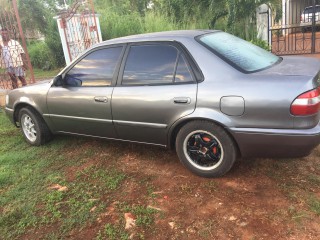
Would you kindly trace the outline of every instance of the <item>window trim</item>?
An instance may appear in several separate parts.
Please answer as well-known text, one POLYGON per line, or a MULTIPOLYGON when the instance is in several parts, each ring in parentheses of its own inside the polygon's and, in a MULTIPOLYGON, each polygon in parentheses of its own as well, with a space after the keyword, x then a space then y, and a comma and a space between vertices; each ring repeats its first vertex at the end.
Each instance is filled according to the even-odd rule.
MULTIPOLYGON (((182 52, 180 51, 177 56, 174 72, 173 84, 176 84, 180 82, 176 82, 177 71, 180 58, 181 57, 186 65, 188 71, 191 76, 193 81, 194 81, 194 79, 191 67, 189 65, 186 58, 182 52)), ((183 81, 179 83, 184 83, 183 81)), ((188 83, 187 81, 186 83, 188 83)))
POLYGON ((117 81, 117 87, 125 87, 146 86, 155 86, 172 85, 191 84, 195 84, 197 79, 192 66, 190 63, 190 58, 187 58, 189 54, 185 52, 181 46, 181 44, 176 41, 143 41, 139 42, 131 42, 127 44, 126 48, 119 71, 119 73, 117 81), (184 83, 185 82, 174 82, 174 77, 172 82, 170 83, 139 84, 122 84, 125 66, 128 59, 129 54, 131 45, 132 46, 144 46, 147 45, 157 45, 172 46, 176 48, 178 52, 174 72, 174 76, 175 76, 178 58, 181 53, 185 58, 186 63, 188 68, 189 68, 191 76, 193 81, 184 83))
MULTIPOLYGON (((73 62, 65 68, 61 74, 62 78, 64 79, 66 75, 72 68, 85 58, 90 54, 96 51, 104 49, 108 49, 113 48, 122 47, 118 61, 118 62, 116 65, 110 85, 98 86, 81 86, 81 87, 82 88, 97 87, 95 88, 110 87, 114 87, 116 84, 119 72, 120 67, 123 59, 127 44, 123 43, 119 44, 106 45, 95 47, 89 50, 81 55, 73 62)), ((64 86, 68 88, 74 86, 64 86)), ((79 87, 77 87, 77 88, 81 88, 79 87)))

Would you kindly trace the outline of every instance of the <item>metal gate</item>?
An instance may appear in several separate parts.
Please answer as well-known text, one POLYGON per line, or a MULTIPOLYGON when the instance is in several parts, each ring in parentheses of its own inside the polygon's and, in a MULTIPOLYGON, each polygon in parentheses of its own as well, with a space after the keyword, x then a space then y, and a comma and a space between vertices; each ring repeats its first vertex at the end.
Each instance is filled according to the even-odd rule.
POLYGON ((2 5, 0 11, 0 33, 1 31, 0 40, 0 88, 5 89, 10 89, 19 87, 19 86, 31 83, 34 83, 34 76, 32 67, 28 53, 25 39, 23 31, 21 25, 16 0, 9 0, 7 1, 2 1, 2 5))
POLYGON ((271 48, 272 52, 279 55, 320 53, 320 0, 282 0, 281 10, 271 12, 271 25, 269 30, 271 34, 271 48))
POLYGON ((92 0, 75 0, 69 8, 65 9, 59 14, 55 18, 57 21, 65 58, 67 65, 81 53, 85 50, 90 47, 94 44, 98 43, 102 40, 100 27, 98 15, 94 11, 94 5, 92 0))

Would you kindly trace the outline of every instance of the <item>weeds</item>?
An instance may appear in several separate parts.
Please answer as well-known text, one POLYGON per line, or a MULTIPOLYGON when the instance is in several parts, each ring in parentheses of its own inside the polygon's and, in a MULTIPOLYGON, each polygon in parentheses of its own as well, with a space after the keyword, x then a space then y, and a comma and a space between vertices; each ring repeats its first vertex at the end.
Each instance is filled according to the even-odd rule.
POLYGON ((107 238, 111 240, 125 240, 129 239, 129 235, 123 230, 118 227, 111 224, 106 224, 104 228, 104 233, 107 238))
POLYGON ((105 207, 106 202, 101 201, 101 196, 106 193, 116 190, 120 185, 120 184, 125 177, 125 175, 119 172, 112 170, 107 172, 101 169, 97 170, 96 167, 91 167, 78 173, 76 181, 69 183, 68 190, 65 192, 60 192, 56 190, 50 191, 47 195, 46 203, 48 212, 53 220, 60 220, 62 224, 61 227, 64 231, 68 231, 76 227, 80 227, 95 220, 97 216, 105 207))
POLYGON ((137 226, 146 227, 152 226, 151 225, 154 223, 155 215, 160 212, 159 211, 155 209, 147 207, 140 205, 129 205, 128 203, 124 202, 118 204, 118 208, 122 213, 129 212, 133 213, 134 214, 136 218, 136 222, 137 226))
POLYGON ((311 196, 309 199, 308 203, 310 208, 316 215, 320 216, 320 199, 316 198, 315 196, 311 196))
POLYGON ((0 112, 0 130, 1 134, 0 143, 0 185, 1 189, 0 206, 1 211, 0 218, 0 226, 1 238, 8 239, 16 238, 30 228, 36 228, 54 223, 60 223, 57 232, 52 232, 52 237, 63 237, 65 233, 76 227, 81 227, 95 220, 98 214, 104 210, 107 201, 102 201, 101 198, 104 194, 116 191, 121 185, 126 176, 121 172, 115 169, 106 170, 102 168, 96 167, 89 168, 79 173, 75 181, 71 182, 66 181, 63 175, 66 168, 77 163, 89 154, 95 154, 92 150, 83 155, 80 149, 76 155, 70 157, 67 153, 67 148, 73 148, 72 144, 77 144, 77 140, 73 140, 67 137, 58 137, 52 142, 40 148, 30 146, 25 142, 17 129, 0 112), (60 184, 67 187, 67 191, 60 191, 47 188, 54 184, 60 184), (72 143, 65 147, 68 141, 72 143))

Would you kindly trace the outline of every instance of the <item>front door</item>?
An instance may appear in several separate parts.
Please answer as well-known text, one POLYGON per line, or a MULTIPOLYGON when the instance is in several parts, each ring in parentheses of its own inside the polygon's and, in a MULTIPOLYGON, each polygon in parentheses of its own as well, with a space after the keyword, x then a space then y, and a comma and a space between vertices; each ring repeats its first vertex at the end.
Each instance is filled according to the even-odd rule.
POLYGON ((49 90, 47 98, 48 111, 50 118, 53 123, 56 132, 113 138, 117 137, 112 123, 111 104, 111 97, 120 63, 123 46, 114 46, 112 47, 96 49, 88 53, 79 61, 66 71, 63 75, 63 86, 54 86, 49 90))
POLYGON ((167 145, 167 135, 169 127, 178 119, 193 112, 196 104, 197 84, 185 56, 176 44, 166 42, 154 43, 132 44, 128 47, 125 56, 125 60, 122 65, 117 85, 114 89, 112 100, 113 117, 116 130, 119 138, 126 140, 156 144, 163 145, 167 145))

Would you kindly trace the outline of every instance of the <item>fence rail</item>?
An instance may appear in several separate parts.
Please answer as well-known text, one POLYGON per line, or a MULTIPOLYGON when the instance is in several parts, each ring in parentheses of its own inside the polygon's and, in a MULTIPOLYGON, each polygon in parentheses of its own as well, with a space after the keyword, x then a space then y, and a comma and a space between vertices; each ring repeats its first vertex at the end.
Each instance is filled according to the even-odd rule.
POLYGON ((271 48, 272 52, 279 55, 320 53, 320 0, 288 0, 282 2, 281 14, 280 18, 275 13, 271 13, 271 22, 269 30, 271 34, 271 48))

